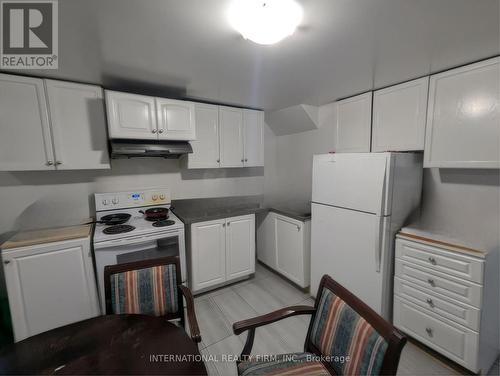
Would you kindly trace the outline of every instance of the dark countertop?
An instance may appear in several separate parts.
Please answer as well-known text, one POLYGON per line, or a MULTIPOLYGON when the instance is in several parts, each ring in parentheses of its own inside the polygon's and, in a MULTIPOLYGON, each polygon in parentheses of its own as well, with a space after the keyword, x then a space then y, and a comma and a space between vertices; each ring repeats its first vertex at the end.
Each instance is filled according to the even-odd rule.
POLYGON ((274 203, 265 201, 264 196, 259 195, 257 196, 235 196, 215 198, 185 199, 177 200, 173 200, 171 209, 174 214, 186 224, 187 224, 243 215, 262 213, 272 211, 302 221, 310 219, 310 203, 300 203, 293 201, 274 203))

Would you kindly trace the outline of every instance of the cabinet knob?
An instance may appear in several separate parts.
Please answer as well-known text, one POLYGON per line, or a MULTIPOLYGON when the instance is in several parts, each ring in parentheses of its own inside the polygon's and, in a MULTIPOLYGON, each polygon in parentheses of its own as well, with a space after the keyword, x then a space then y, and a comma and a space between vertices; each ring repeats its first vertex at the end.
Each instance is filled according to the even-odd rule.
POLYGON ((158 130, 158 134, 159 132, 160 134, 164 132, 164 131, 165 130, 162 129, 158 130))
POLYGON ((300 231, 301 227, 299 225, 295 226, 297 227, 297 231, 300 231))
POLYGON ((227 222, 227 226, 230 226, 230 222, 227 222))
POLYGON ((245 158, 245 160, 243 161, 247 162, 249 160, 245 158))
POLYGON ((426 330, 427 334, 431 337, 433 336, 433 330, 431 328, 427 327, 426 330))
POLYGON ((60 161, 56 161, 55 163, 56 165, 60 165, 64 162, 60 161))
POLYGON ((217 163, 220 163, 220 159, 217 159, 217 163))
POLYGON ((226 224, 224 223, 223 222, 222 227, 226 227, 226 224))
POLYGON ((429 284, 434 287, 435 285, 435 281, 433 279, 429 278, 428 281, 429 284))
POLYGON ((48 160, 46 163, 46 165, 51 166, 55 163, 51 160, 48 160))
POLYGON ((154 134, 158 131, 155 129, 153 129, 152 132, 154 134))
POLYGON ((244 159, 241 159, 241 162, 244 162, 244 159))
POLYGON ((429 306, 433 308, 434 306, 433 300, 431 298, 427 298, 426 301, 429 305, 429 306))
POLYGON ((428 258, 429 262, 433 265, 436 265, 436 261, 434 257, 430 257, 428 258))
POLYGON ((5 264, 9 264, 10 262, 10 260, 4 260, 3 264, 4 263, 5 264))

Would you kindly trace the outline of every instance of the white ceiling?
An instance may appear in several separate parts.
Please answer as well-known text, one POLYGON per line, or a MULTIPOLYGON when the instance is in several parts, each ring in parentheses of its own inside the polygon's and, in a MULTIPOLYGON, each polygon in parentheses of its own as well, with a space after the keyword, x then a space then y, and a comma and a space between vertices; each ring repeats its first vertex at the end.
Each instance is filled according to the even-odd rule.
POLYGON ((101 84, 108 87, 169 96, 179 96, 266 109, 277 109, 301 103, 319 105, 333 100, 499 54, 499 0, 299 0, 304 9, 304 19, 300 29, 293 36, 273 46, 259 46, 243 39, 229 27, 225 14, 230 0, 59 0, 59 71, 31 71, 32 74, 101 84))

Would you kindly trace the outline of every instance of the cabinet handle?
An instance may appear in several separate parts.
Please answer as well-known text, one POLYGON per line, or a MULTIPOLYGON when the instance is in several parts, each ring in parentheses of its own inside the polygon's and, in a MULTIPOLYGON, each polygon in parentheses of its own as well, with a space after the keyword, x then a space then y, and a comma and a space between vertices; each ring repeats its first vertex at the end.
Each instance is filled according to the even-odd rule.
POLYGON ((244 161, 247 162, 248 160, 246 157, 244 161))
POLYGON ((434 257, 430 257, 428 258, 429 262, 433 265, 436 265, 436 261, 434 257))
POLYGON ((220 163, 220 159, 217 159, 217 163, 220 163))
POLYGON ((48 160, 46 163, 46 165, 51 166, 55 163, 51 160, 48 160))
POLYGON ((427 327, 426 330, 427 334, 431 337, 433 336, 433 330, 431 328, 427 327))
POLYGON ((159 132, 160 134, 164 132, 164 131, 165 130, 162 129, 158 130, 158 134, 159 132))
POLYGON ((435 285, 435 281, 433 279, 429 278, 428 281, 428 282, 433 288, 435 285))
POLYGON ((158 131, 155 129, 153 129, 152 132, 154 134, 158 131))
POLYGON ((226 227, 226 224, 224 223, 223 222, 222 227, 226 227))
POLYGON ((56 165, 60 165, 64 162, 60 161, 56 161, 55 163, 56 165))
POLYGON ((4 260, 4 264, 9 264, 10 262, 10 260, 4 260))
POLYGON ((429 305, 429 306, 433 308, 434 306, 433 300, 431 298, 427 298, 426 301, 429 305))
POLYGON ((230 226, 230 222, 229 223, 228 221, 227 226, 230 226))
POLYGON ((241 162, 244 162, 244 159, 241 159, 241 162))

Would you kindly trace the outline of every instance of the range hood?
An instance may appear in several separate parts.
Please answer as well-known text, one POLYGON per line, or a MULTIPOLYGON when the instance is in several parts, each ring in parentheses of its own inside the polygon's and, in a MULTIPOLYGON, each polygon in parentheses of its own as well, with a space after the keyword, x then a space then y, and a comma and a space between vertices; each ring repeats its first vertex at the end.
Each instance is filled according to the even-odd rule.
POLYGON ((172 159, 177 159, 182 155, 194 152, 189 142, 185 141, 175 141, 163 140, 159 141, 153 140, 138 140, 116 139, 110 140, 111 152, 111 158, 129 158, 152 157, 156 157, 172 159))

